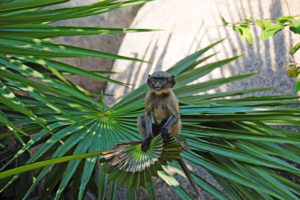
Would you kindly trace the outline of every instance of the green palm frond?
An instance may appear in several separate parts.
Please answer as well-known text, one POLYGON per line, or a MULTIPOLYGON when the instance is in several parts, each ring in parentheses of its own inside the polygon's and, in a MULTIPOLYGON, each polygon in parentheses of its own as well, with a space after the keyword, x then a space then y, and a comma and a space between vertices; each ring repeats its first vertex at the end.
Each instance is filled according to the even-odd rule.
MULTIPOLYGON (((194 67, 195 63, 202 65, 198 58, 205 52, 200 51, 176 64, 170 71, 177 72, 176 76, 183 77, 178 81, 179 87, 174 89, 181 103, 180 112, 183 125, 181 134, 186 138, 192 150, 182 154, 184 161, 207 169, 224 189, 225 193, 219 190, 193 172, 194 180, 199 186, 221 199, 251 197, 258 196, 296 199, 300 186, 275 173, 274 170, 282 171, 299 177, 299 170, 281 158, 284 151, 284 158, 299 163, 300 159, 298 154, 299 146, 298 132, 274 127, 269 125, 299 125, 299 108, 282 107, 282 105, 298 104, 297 97, 292 95, 263 97, 251 97, 231 99, 222 99, 228 95, 238 95, 267 89, 255 89, 235 92, 206 95, 199 95, 198 87, 193 90, 179 90, 186 84, 193 88, 188 82, 193 80, 184 75, 194 71, 193 77, 198 78, 210 72, 213 68, 220 67, 224 64, 235 59, 228 59, 212 64, 194 67), (275 191, 269 189, 266 184, 289 187, 287 192, 282 188, 275 191)), ((67 111, 72 117, 56 111, 35 98, 18 95, 16 97, 29 104, 35 115, 44 121, 48 122, 50 128, 55 131, 56 138, 48 135, 47 131, 41 128, 37 129, 29 129, 37 125, 31 121, 25 128, 32 130, 29 134, 35 133, 32 138, 2 169, 6 168, 8 164, 40 140, 45 140, 42 146, 26 163, 32 163, 42 160, 50 153, 52 158, 107 150, 123 140, 132 141, 116 147, 113 151, 108 151, 107 158, 120 150, 120 155, 125 156, 125 160, 118 160, 110 159, 112 164, 104 166, 99 165, 98 178, 98 189, 99 195, 104 196, 103 187, 109 181, 111 185, 110 194, 115 195, 117 184, 123 185, 125 180, 132 180, 126 184, 127 188, 136 188, 140 185, 150 188, 152 176, 157 173, 149 173, 142 167, 154 162, 161 146, 161 141, 157 139, 152 145, 159 145, 147 154, 142 165, 135 153, 139 152, 138 131, 136 125, 136 118, 143 113, 143 98, 147 90, 147 86, 143 85, 129 94, 111 108, 94 107, 88 98, 71 98, 67 95, 60 99, 53 95, 47 95, 49 99, 67 111), (121 170, 128 169, 142 170, 135 173, 121 170), (59 140, 63 141, 64 145, 59 144, 59 140)), ((54 190, 53 184, 58 186, 57 199, 74 176, 83 181, 78 185, 81 197, 96 166, 96 159, 92 158, 85 160, 74 160, 63 167, 50 165, 44 168, 38 173, 36 180, 26 192, 25 199, 43 178, 53 180, 46 184, 54 190), (57 177, 50 172, 59 170, 65 171, 60 176, 61 183, 57 182, 57 177)), ((162 167, 161 164, 154 164, 158 171, 157 175, 167 182, 182 198, 192 198, 184 188, 173 178, 169 175, 168 168, 162 167)), ((202 82, 199 87, 206 91, 225 83, 248 77, 253 74, 202 82)), ((28 123, 28 119, 22 115, 17 115, 10 109, 6 107, 4 112, 9 119, 15 118, 14 125, 28 123)), ((178 172, 182 171, 177 165, 173 165, 166 159, 162 164, 172 165, 178 172)), ((20 176, 15 174, 7 186, 20 176)), ((177 155, 169 152, 167 157, 177 155)), ((216 43, 208 48, 212 48, 216 43)))

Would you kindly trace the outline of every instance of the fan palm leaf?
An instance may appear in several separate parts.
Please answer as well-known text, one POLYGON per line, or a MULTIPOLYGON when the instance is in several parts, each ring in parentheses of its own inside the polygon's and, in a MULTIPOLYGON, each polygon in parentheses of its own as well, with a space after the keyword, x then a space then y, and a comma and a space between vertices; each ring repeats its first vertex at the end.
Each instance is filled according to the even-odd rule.
MULTIPOLYGON (((298 163, 300 155, 296 153, 299 146, 298 132, 269 126, 269 124, 298 126, 300 109, 282 107, 282 105, 295 104, 299 103, 296 96, 249 97, 234 99, 220 99, 221 95, 206 97, 199 95, 198 87, 187 91, 178 88, 174 90, 182 103, 179 108, 183 124, 181 135, 185 136, 192 150, 182 154, 183 159, 187 162, 206 168, 222 186, 226 193, 220 191, 193 172, 194 179, 199 186, 221 199, 252 197, 256 196, 269 198, 273 197, 297 199, 299 186, 274 172, 275 170, 299 176, 299 169, 280 158, 284 152, 285 158, 298 163), (273 185, 276 190, 270 189, 267 185, 273 185)), ((72 102, 73 108, 69 112, 82 114, 75 117, 83 125, 72 123, 71 119, 49 109, 49 114, 59 117, 60 121, 52 123, 57 127, 61 123, 62 128, 57 131, 56 135, 60 140, 64 140, 65 145, 61 145, 52 155, 53 158, 63 156, 71 150, 72 154, 100 151, 109 149, 116 143, 122 140, 137 140, 136 117, 143 113, 143 98, 147 88, 143 85, 125 97, 111 108, 103 111, 101 107, 97 109, 90 106, 86 107, 80 104, 89 104, 89 102, 72 102)), ((141 181, 141 173, 131 176, 122 168, 126 165, 120 165, 121 169, 104 167, 99 173, 99 183, 106 179, 105 174, 101 175, 102 171, 109 173, 109 180, 117 179, 118 184, 125 184, 124 180, 132 180, 127 182, 127 188, 137 188, 141 182, 146 186, 145 181, 141 181)), ((157 175, 165 180, 183 198, 191 197, 178 183, 175 179, 169 176, 168 168, 157 167, 157 175)), ((60 191, 64 189, 78 168, 81 160, 69 162, 65 174, 60 184, 60 191)), ((29 164, 38 160, 59 141, 52 135, 28 162, 29 164)), ((215 83, 216 87, 229 81, 233 81, 248 77, 253 74, 220 79, 208 81, 198 85, 205 91, 211 89, 211 83, 215 83)), ((96 159, 86 160, 82 180, 91 176, 92 171, 96 164, 96 159)), ((35 182, 27 192, 27 196, 40 180, 44 178, 54 166, 50 165, 44 168, 39 174, 35 182)), ((197 58, 188 57, 180 63, 191 62, 184 68, 180 68, 183 75, 195 70, 190 66, 197 62, 197 58)), ((198 71, 193 77, 197 78, 212 70, 203 64, 204 69, 198 71)), ((137 155, 136 159, 142 159, 143 155, 139 153, 132 147, 121 152, 127 152, 137 155)), ((37 142, 46 131, 42 130, 31 139, 37 142)), ((130 165, 133 170, 148 163, 147 162, 140 162, 130 165)), ((22 148, 19 154, 28 148, 35 142, 29 142, 22 148)), ((231 94, 246 94, 255 90, 241 91, 231 94)), ((234 59, 227 59, 215 65, 220 66, 234 59)), ((188 84, 187 88, 194 88, 183 78, 184 85, 188 84)), ((62 107, 67 107, 69 102, 60 102, 62 107)), ((87 181, 85 181, 80 190, 82 194, 87 181)), ((171 70, 182 66, 177 64, 171 70)), ((38 116, 49 121, 48 117, 38 116)), ((129 144, 140 144, 137 142, 129 142, 129 144)), ((132 156, 128 161, 133 162, 132 156)), ((193 81, 186 75, 186 79, 193 81)), ((155 156, 155 153, 151 152, 151 156, 155 156)), ((114 148, 111 152, 117 152, 114 148)), ((211 63, 212 68, 216 67, 211 63)), ((57 193, 58 198, 61 193, 57 193)), ((218 43, 210 46, 211 48, 218 43)))

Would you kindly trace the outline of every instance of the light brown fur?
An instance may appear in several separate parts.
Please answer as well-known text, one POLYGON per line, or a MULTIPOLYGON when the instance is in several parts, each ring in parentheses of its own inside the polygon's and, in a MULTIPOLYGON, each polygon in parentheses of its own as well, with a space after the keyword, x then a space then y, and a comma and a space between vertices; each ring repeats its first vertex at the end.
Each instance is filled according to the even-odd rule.
MULTIPOLYGON (((153 124, 153 120, 159 123, 163 121, 168 119, 171 115, 175 115, 179 114, 179 109, 178 100, 170 87, 168 87, 158 92, 153 89, 152 89, 146 94, 145 103, 145 114, 150 114, 152 117, 152 122, 153 124), (155 95, 155 99, 153 99, 153 95, 155 95)), ((180 117, 172 127, 171 126, 170 134, 177 137, 179 134, 181 127, 181 122, 180 117)), ((142 136, 144 140, 146 135, 145 133, 145 129, 144 131, 143 127, 139 126, 139 129, 142 135, 142 136)))
POLYGON ((143 138, 142 146, 142 150, 145 151, 148 149, 152 139, 159 134, 161 134, 163 141, 166 142, 170 134, 174 136, 178 136, 180 131, 181 126, 181 122, 179 114, 179 107, 178 100, 171 88, 175 85, 175 77, 165 72, 160 71, 148 76, 147 84, 150 88, 146 95, 145 100, 145 112, 143 116, 138 117, 138 127, 141 134, 143 138))

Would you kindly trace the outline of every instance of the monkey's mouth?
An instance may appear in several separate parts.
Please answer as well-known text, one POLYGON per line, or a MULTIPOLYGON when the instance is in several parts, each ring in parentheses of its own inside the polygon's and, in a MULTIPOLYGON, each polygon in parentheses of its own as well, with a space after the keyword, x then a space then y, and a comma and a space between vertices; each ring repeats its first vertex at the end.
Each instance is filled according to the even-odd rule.
POLYGON ((160 91, 162 88, 163 87, 155 87, 155 90, 160 91))

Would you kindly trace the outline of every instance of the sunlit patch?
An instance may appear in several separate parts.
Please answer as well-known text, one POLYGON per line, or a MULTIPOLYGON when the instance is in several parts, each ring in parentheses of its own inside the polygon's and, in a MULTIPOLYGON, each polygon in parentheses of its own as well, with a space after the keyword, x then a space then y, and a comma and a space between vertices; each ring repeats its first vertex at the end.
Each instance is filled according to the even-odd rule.
POLYGON ((44 143, 51 144, 54 142, 57 142, 52 139, 49 139, 44 143))
POLYGON ((42 44, 42 40, 34 38, 35 39, 31 40, 37 44, 42 44))
POLYGON ((43 47, 42 49, 46 51, 51 51, 51 49, 47 47, 43 47))
POLYGON ((159 177, 163 177, 163 180, 169 185, 175 187, 180 186, 180 183, 176 180, 172 174, 168 174, 163 171, 158 171, 158 173, 159 177))
POLYGON ((5 93, 7 94, 2 94, 4 97, 10 99, 15 97, 16 96, 12 93, 5 93))
POLYGON ((20 88, 27 92, 34 92, 34 88, 29 86, 24 86, 20 88))
POLYGON ((97 158, 95 157, 90 157, 85 160, 90 163, 95 163, 95 162, 97 158))
POLYGON ((66 47, 62 45, 58 45, 59 48, 62 49, 66 49, 66 47))
POLYGON ((36 60, 35 61, 35 62, 42 65, 46 65, 48 63, 44 60, 40 59, 36 60))
POLYGON ((15 45, 19 47, 28 48, 32 47, 32 45, 28 44, 24 45, 15 45))
POLYGON ((32 182, 35 183, 37 179, 35 178, 37 177, 32 177, 32 182))

